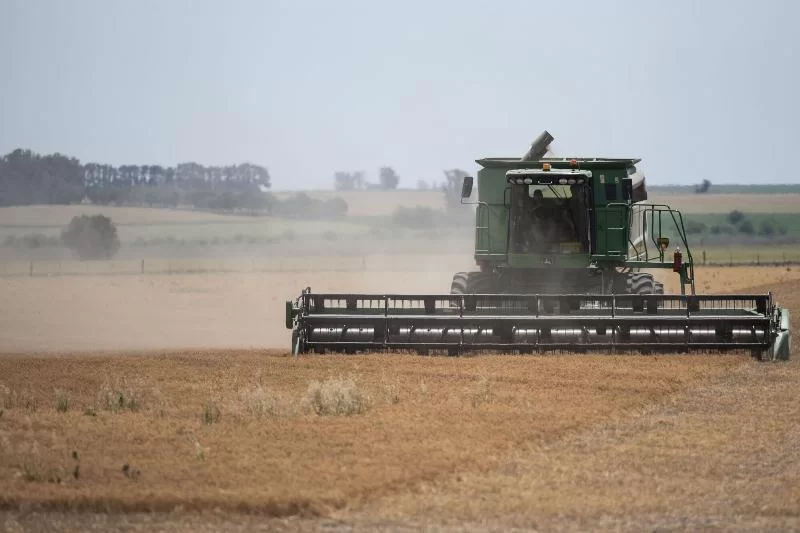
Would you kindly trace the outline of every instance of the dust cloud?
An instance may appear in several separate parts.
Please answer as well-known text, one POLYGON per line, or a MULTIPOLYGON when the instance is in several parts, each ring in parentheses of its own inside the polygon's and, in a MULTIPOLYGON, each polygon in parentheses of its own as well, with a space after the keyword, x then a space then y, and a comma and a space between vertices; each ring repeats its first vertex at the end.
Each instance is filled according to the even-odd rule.
MULTIPOLYGON (((297 298, 306 286, 317 292, 401 294, 421 293, 448 294, 454 272, 475 269, 473 254, 474 218, 466 215, 454 222, 441 212, 432 224, 412 220, 411 226, 396 223, 390 214, 314 221, 200 213, 173 212, 169 210, 98 206, 96 210, 121 222, 118 228, 122 246, 114 259, 106 261, 77 261, 65 247, 50 245, 31 248, 0 246, 0 297, 5 302, 0 311, 0 353, 182 349, 290 349, 290 331, 285 328, 285 301, 297 298)), ((45 236, 54 239, 58 221, 73 215, 70 205, 6 212, 0 232, 28 231, 51 232, 45 236)), ((379 198, 392 198, 392 193, 384 193, 379 198)), ((438 200, 442 193, 430 192, 438 200)))
POLYGON ((384 243, 350 243, 337 253, 329 246, 299 248, 296 243, 267 250, 254 247, 248 252, 207 246, 202 257, 185 249, 162 250, 161 257, 145 259, 145 267, 162 273, 140 273, 140 259, 120 259, 110 262, 60 263, 58 272, 43 273, 44 266, 37 263, 35 276, 27 275, 25 266, 19 274, 1 278, 0 296, 6 304, 0 310, 0 352, 70 352, 126 350, 257 348, 289 348, 291 332, 285 328, 285 301, 295 299, 306 286, 317 292, 395 293, 448 293, 454 272, 474 268, 469 241, 461 253, 447 252, 447 243, 441 243, 446 252, 427 250, 412 252, 403 246, 392 249, 384 243))

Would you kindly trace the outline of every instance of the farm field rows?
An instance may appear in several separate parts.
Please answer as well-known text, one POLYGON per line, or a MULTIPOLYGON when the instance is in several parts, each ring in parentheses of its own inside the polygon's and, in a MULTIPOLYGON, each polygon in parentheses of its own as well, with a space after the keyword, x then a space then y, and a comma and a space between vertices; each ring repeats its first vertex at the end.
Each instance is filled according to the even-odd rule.
MULTIPOLYGON (((796 359, 786 364, 758 364, 745 355, 643 356, 483 356, 455 358, 401 355, 286 357, 282 301, 306 282, 321 290, 385 291, 390 284, 407 292, 440 290, 450 272, 378 273, 354 276, 337 272, 234 275, 150 276, 8 279, 0 294, 7 303, 0 317, 4 355, 0 357, 0 447, 0 523, 26 529, 125 530, 133 525, 175 531, 216 530, 484 529, 660 529, 785 530, 799 527, 800 407, 795 400, 800 373, 796 359), (346 392, 350 416, 318 416, 320 386, 346 392)), ((800 269, 763 268, 697 269, 711 292, 775 292, 779 302, 796 313, 800 308, 800 269)))

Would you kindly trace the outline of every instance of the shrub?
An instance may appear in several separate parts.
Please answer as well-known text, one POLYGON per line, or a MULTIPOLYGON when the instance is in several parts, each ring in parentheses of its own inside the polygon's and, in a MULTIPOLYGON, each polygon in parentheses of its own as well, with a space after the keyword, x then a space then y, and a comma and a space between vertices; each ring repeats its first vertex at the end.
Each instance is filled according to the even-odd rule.
POLYGON ((217 404, 214 400, 209 400, 203 405, 203 409, 201 415, 201 419, 204 425, 210 425, 219 421, 221 417, 221 412, 217 404))
POLYGON ((777 230, 775 226, 771 221, 767 220, 762 220, 759 226, 758 234, 764 236, 771 236, 775 234, 777 230))
POLYGON ((739 232, 747 235, 751 235, 755 232, 755 228, 750 220, 744 220, 739 224, 738 228, 739 232))
POLYGON ((52 247, 60 245, 60 238, 53 236, 47 236, 43 234, 34 233, 32 234, 26 234, 19 237, 11 235, 5 238, 3 242, 3 246, 8 247, 35 249, 45 247, 52 247))
POLYGON ((62 389, 57 389, 55 395, 56 393, 56 398, 55 407, 58 412, 68 412, 70 405, 70 397, 67 392, 62 389))
POLYGON ((18 402, 18 397, 17 392, 0 383, 0 405, 5 409, 10 409, 16 407, 18 402))
POLYGON ((141 404, 141 395, 138 389, 129 384, 124 377, 115 383, 104 383, 99 393, 99 402, 101 407, 107 410, 114 412, 121 410, 139 411, 141 404))
POLYGON ((276 416, 278 413, 278 403, 276 397, 261 386, 241 391, 241 395, 244 402, 246 411, 258 419, 262 419, 269 416, 276 416))
POLYGON ((710 228, 710 232, 712 235, 727 234, 729 235, 734 233, 734 228, 729 225, 715 225, 710 228))
POLYGON ((329 378, 323 382, 313 381, 309 384, 307 392, 307 400, 312 410, 316 415, 323 416, 331 415, 335 416, 360 414, 366 411, 368 404, 368 399, 358 387, 352 378, 329 378))
POLYGON ((705 223, 694 221, 688 221, 686 225, 686 232, 689 234, 701 234, 703 233, 708 229, 705 223))
POLYGON ((64 245, 74 251, 81 260, 92 259, 109 259, 115 255, 120 245, 116 227, 109 217, 98 215, 89 216, 83 215, 73 217, 67 228, 61 232, 61 239, 64 245))
POLYGON ((736 210, 732 210, 727 216, 728 221, 733 225, 736 225, 745 219, 744 214, 740 211, 736 210))

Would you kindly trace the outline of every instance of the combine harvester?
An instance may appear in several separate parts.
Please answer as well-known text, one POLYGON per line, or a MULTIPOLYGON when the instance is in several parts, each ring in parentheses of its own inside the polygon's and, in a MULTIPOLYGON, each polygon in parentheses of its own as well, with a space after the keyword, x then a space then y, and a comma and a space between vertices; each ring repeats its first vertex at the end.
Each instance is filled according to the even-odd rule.
MULTIPOLYGON (((488 158, 478 160, 475 242, 476 271, 456 273, 449 294, 432 295, 370 294, 317 294, 308 289, 286 305, 286 327, 292 330, 292 353, 410 351, 456 355, 473 352, 539 353, 550 352, 636 352, 651 353, 749 351, 758 360, 788 360, 790 351, 789 311, 778 307, 770 294, 736 295, 697 295, 694 268, 680 212, 665 205, 647 203, 644 176, 635 169, 639 159, 543 158, 553 137, 545 130, 522 158, 488 158), (681 295, 664 295, 663 285, 647 270, 669 269, 679 277, 681 295), (679 242, 670 254, 670 237, 679 242)), ((466 177, 461 194, 463 203, 472 196, 473 177, 466 177)))

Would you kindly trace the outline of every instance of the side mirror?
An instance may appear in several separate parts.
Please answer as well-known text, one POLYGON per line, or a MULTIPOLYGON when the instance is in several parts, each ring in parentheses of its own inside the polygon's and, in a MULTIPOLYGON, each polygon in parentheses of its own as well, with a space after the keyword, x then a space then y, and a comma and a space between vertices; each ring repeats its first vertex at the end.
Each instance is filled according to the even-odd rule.
POLYGON ((461 199, 466 199, 470 197, 472 193, 473 185, 473 177, 469 176, 465 176, 463 180, 461 194, 461 199))

